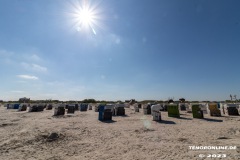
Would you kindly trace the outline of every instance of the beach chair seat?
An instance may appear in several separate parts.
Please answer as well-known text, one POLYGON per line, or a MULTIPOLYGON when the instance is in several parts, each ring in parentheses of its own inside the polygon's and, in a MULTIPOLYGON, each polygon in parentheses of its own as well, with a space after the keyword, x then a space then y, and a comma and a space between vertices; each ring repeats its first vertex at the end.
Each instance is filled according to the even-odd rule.
POLYGON ((40 104, 31 104, 29 107, 28 113, 29 112, 39 112, 44 110, 44 105, 40 104))
POLYGON ((210 115, 211 116, 221 116, 221 112, 218 107, 218 104, 216 103, 209 103, 208 106, 208 112, 210 115))
POLYGON ((142 108, 142 104, 138 104, 138 108, 142 108))
POLYGON ((192 110, 193 118, 200 118, 200 119, 204 118, 203 113, 203 112, 200 107, 200 104, 193 104, 192 106, 192 110))
POLYGON ((99 105, 95 105, 94 107, 94 111, 97 112, 99 112, 99 105))
POLYGON ((238 111, 236 107, 228 107, 228 114, 231 115, 237 115, 238 116, 239 115, 238 111))
POLYGON ((159 104, 155 105, 152 105, 151 108, 151 114, 153 117, 153 121, 161 121, 161 114, 160 109, 163 107, 159 104))
POLYGON ((38 111, 37 108, 37 104, 31 104, 29 107, 28 113, 29 112, 37 112, 38 111))
POLYGON ((54 116, 58 116, 66 114, 65 113, 65 106, 63 105, 59 105, 55 107, 54 112, 54 116))
POLYGON ((238 116, 239 114, 238 107, 240 106, 237 104, 225 104, 224 107, 225 114, 228 115, 238 116))
POLYGON ((191 108, 192 104, 186 104, 186 112, 188 113, 192 113, 192 106, 191 108))
POLYGON ((78 111, 79 109, 79 104, 75 104, 75 111, 78 111))
POLYGON ((148 104, 143 106, 143 111, 144 115, 148 115, 151 114, 151 104, 148 104))
POLYGON ((112 109, 110 107, 106 107, 106 105, 99 105, 99 113, 98 120, 103 121, 112 120, 112 109))
POLYGON ((168 117, 174 117, 179 118, 180 116, 179 109, 177 104, 168 104, 167 107, 168 113, 168 117))
POLYGON ((73 103, 72 105, 68 105, 67 113, 70 114, 74 114, 75 110, 75 105, 73 103))
POLYGON ((126 108, 122 107, 115 106, 114 109, 114 114, 112 115, 121 116, 125 115, 125 109, 126 108))
POLYGON ((13 109, 14 108, 14 104, 7 104, 7 109, 13 109))
POLYGON ((208 114, 207 103, 203 103, 199 104, 199 106, 201 110, 203 113, 204 114, 208 114))
POLYGON ((52 110, 53 106, 52 104, 47 104, 46 109, 47 110, 52 110))
POLYGON ((45 106, 45 104, 39 104, 37 107, 37 111, 40 112, 44 110, 45 106))
POLYGON ((81 103, 79 107, 80 111, 82 112, 83 111, 87 111, 88 107, 88 104, 84 103, 81 103))
POLYGON ((18 111, 26 111, 27 109, 27 104, 20 104, 19 109, 18 107, 18 111))

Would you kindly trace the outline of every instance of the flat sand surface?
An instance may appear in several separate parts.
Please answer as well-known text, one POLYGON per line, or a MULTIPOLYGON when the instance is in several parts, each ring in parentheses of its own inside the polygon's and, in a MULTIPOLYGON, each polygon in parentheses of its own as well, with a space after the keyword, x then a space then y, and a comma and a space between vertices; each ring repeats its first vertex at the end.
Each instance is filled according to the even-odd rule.
POLYGON ((152 121, 152 115, 144 115, 141 108, 139 113, 135 113, 130 109, 126 107, 126 116, 113 116, 113 121, 109 122, 104 122, 98 121, 98 113, 93 110, 89 110, 85 112, 76 111, 75 114, 68 114, 58 117, 53 117, 53 110, 45 110, 42 112, 17 112, 17 110, 8 110, 2 106, 0 108, 0 159, 3 160, 67 160, 158 160, 165 159, 169 160, 174 159, 180 160, 181 159, 212 159, 210 158, 199 158, 199 154, 226 154, 227 158, 221 158, 231 160, 240 159, 240 116, 220 117, 212 117, 204 115, 205 119, 193 119, 191 113, 181 112, 181 118, 171 118, 167 116, 167 112, 161 112, 163 121, 159 122, 152 121), (237 146, 236 150, 190 150, 188 146, 237 146), (48 137, 51 133, 55 133, 59 135, 55 137, 48 137))

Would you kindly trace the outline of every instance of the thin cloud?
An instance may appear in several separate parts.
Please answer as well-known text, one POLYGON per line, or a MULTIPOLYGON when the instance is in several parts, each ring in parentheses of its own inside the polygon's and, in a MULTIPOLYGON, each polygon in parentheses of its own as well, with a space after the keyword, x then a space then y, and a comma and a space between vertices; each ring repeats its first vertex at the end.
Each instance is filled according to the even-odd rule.
POLYGON ((39 71, 46 72, 47 70, 47 68, 36 64, 32 64, 34 70, 39 71))
POLYGON ((30 56, 30 59, 36 61, 42 60, 41 59, 38 55, 34 54, 30 56))
POLYGON ((39 65, 37 64, 30 64, 23 62, 21 64, 26 70, 30 70, 42 72, 46 72, 47 70, 47 68, 39 65))
POLYGON ((35 76, 29 75, 17 75, 17 77, 24 79, 34 80, 38 80, 39 78, 35 76))

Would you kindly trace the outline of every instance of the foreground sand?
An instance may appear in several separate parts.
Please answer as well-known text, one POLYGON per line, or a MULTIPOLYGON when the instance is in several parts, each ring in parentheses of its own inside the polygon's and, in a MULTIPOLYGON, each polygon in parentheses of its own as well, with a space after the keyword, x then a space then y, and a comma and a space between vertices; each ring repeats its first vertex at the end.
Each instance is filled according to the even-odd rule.
POLYGON ((74 115, 67 115, 57 118, 52 116, 54 110, 46 110, 37 113, 21 112, 16 112, 16 110, 8 110, 2 106, 0 108, 0 160, 14 160, 18 159, 25 160, 32 160, 36 159, 41 160, 83 160, 87 159, 92 160, 105 160, 109 159, 114 160, 133 160, 188 159, 208 159, 206 158, 198 158, 199 153, 207 154, 211 154, 223 153, 227 154, 227 158, 222 159, 240 159, 240 116, 232 117, 210 117, 205 115, 206 119, 193 119, 191 113, 181 112, 181 118, 168 118, 166 112, 162 112, 162 117, 163 121, 159 123, 152 121, 152 115, 143 115, 142 110, 138 113, 134 113, 131 109, 126 109, 126 116, 114 116, 111 123, 102 122, 98 121, 98 113, 91 110, 84 112, 77 111, 74 115), (189 146, 196 146, 237 146, 237 150, 190 150, 189 146), (60 136, 55 140, 49 138, 50 133, 56 133, 60 136))

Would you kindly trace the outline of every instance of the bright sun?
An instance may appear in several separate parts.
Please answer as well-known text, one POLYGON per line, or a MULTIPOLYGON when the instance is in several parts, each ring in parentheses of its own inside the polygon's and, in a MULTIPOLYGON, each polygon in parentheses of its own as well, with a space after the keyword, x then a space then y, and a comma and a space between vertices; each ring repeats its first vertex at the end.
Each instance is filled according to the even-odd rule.
POLYGON ((87 26, 91 26, 94 20, 94 18, 93 13, 89 10, 85 8, 83 9, 79 12, 79 22, 83 24, 83 25, 89 27, 87 26))
POLYGON ((94 34, 96 35, 95 27, 100 27, 99 21, 100 17, 99 10, 96 8, 98 8, 98 4, 90 4, 90 2, 85 0, 85 1, 83 0, 82 3, 79 1, 77 1, 78 3, 71 4, 72 6, 71 16, 74 22, 74 29, 75 27, 77 31, 85 32, 90 31, 94 34))

